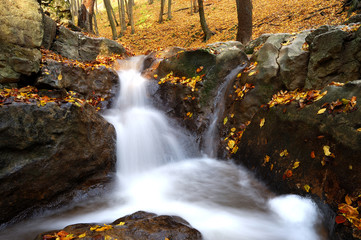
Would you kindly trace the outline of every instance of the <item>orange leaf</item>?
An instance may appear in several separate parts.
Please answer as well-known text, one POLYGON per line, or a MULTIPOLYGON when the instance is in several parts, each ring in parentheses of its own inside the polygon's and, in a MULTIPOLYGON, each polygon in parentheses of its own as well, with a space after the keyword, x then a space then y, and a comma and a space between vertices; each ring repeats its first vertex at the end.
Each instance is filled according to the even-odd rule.
POLYGON ((313 158, 315 158, 315 154, 313 150, 311 153, 311 158, 315 159, 313 158))
POLYGON ((346 222, 346 218, 344 217, 345 216, 339 215, 335 217, 335 221, 337 224, 341 224, 345 222, 346 222))
POLYGON ((351 198, 347 195, 345 197, 345 201, 349 206, 350 204, 351 206, 352 202, 351 198))

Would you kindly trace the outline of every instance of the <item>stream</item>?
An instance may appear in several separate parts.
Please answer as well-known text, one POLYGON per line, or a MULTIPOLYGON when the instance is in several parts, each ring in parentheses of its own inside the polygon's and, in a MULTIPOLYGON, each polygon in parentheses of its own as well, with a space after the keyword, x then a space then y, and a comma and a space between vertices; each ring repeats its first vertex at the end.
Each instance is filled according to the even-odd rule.
POLYGON ((139 70, 142 63, 139 58, 133 58, 123 63, 119 75, 121 82, 121 90, 113 108, 104 113, 104 117, 115 126, 117 134, 117 180, 113 191, 100 197, 81 202, 60 211, 51 212, 17 224, 0 233, 0 240, 33 240, 38 233, 50 230, 63 228, 68 225, 78 223, 109 223, 123 216, 140 210, 162 214, 181 216, 202 233, 205 240, 318 240, 328 239, 321 234, 323 230, 319 210, 312 200, 294 195, 275 196, 247 170, 230 162, 217 160, 201 154, 190 136, 178 126, 170 123, 165 114, 154 108, 147 96, 146 87, 149 82, 141 76, 139 70))

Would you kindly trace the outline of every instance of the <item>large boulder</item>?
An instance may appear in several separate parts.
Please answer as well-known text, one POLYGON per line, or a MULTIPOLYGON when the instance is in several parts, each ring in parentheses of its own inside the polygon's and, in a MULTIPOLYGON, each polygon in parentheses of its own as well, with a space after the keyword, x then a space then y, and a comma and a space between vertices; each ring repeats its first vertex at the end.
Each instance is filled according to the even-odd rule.
POLYGON ((65 0, 41 0, 41 4, 43 9, 45 13, 58 22, 69 20, 72 20, 70 8, 70 2, 65 0))
POLYGON ((151 213, 140 211, 137 212, 119 219, 108 225, 98 223, 88 224, 77 224, 68 226, 61 230, 53 231, 39 234, 35 240, 43 240, 46 235, 48 239, 56 239, 56 237, 62 234, 73 234, 73 236, 86 236, 87 240, 107 239, 111 240, 116 239, 136 240, 140 239, 145 240, 162 240, 166 239, 177 240, 201 240, 202 236, 199 231, 191 227, 189 223, 183 219, 176 216, 158 215, 151 213))
POLYGON ((0 225, 15 218, 20 219, 31 213, 35 209, 53 204, 70 201, 75 190, 87 192, 91 187, 107 182, 115 169, 115 131, 113 126, 107 122, 89 104, 82 107, 69 103, 62 103, 49 102, 44 106, 39 106, 35 103, 14 103, 0 107, 0 190, 2 197, 0 203, 0 225))
POLYGON ((18 82, 22 76, 29 76, 39 71, 41 57, 40 48, 43 36, 43 20, 40 6, 36 0, 17 0, 13 1, 0 1, 0 84, 18 82))
POLYGON ((101 108, 110 107, 111 102, 119 91, 119 78, 117 73, 112 69, 104 66, 92 67, 91 66, 87 67, 73 66, 68 63, 63 63, 48 59, 44 62, 41 71, 41 73, 37 79, 35 84, 38 88, 53 89, 64 89, 68 91, 74 91, 81 95, 86 99, 90 99, 94 97, 100 97, 104 99, 101 108))
MULTIPOLYGON (((279 193, 294 193, 311 196, 328 204, 337 213, 339 204, 344 203, 346 194, 354 199, 358 198, 361 191, 361 180, 358 174, 361 170, 361 163, 358 159, 361 155, 361 126, 360 122, 361 112, 354 101, 361 98, 361 81, 355 81, 342 86, 330 86, 323 89, 328 92, 323 98, 301 109, 296 101, 291 104, 272 107, 268 110, 261 110, 256 114, 243 134, 239 149, 232 158, 238 163, 242 163, 251 169, 275 191, 279 193), (323 108, 327 108, 326 112, 322 113, 318 112, 323 108)), ((353 239, 352 237, 344 238, 340 236, 342 227, 338 226, 333 239, 353 239)), ((355 223, 353 227, 356 236, 358 231, 355 223)), ((330 218, 332 225, 336 223, 330 218)))
MULTIPOLYGON (((208 46, 204 49, 188 50, 177 49, 172 55, 164 54, 166 56, 160 63, 157 69, 158 79, 165 77, 172 72, 174 76, 186 79, 191 79, 198 78, 194 88, 190 87, 185 84, 178 84, 170 81, 166 81, 153 88, 152 94, 159 107, 163 108, 169 115, 177 119, 191 131, 201 133, 209 122, 209 118, 215 106, 213 104, 214 100, 218 94, 218 90, 226 80, 226 76, 231 73, 233 69, 240 65, 246 66, 248 59, 246 55, 243 51, 244 48, 240 42, 229 42, 225 43, 216 43, 208 46)), ((237 74, 236 71, 231 77, 237 74)))
POLYGON ((61 25, 58 30, 58 34, 55 40, 52 45, 51 49, 55 52, 65 57, 81 61, 92 61, 96 59, 98 55, 124 54, 125 50, 122 46, 115 41, 103 38, 92 38, 85 35, 81 33, 72 31, 67 28, 61 25))

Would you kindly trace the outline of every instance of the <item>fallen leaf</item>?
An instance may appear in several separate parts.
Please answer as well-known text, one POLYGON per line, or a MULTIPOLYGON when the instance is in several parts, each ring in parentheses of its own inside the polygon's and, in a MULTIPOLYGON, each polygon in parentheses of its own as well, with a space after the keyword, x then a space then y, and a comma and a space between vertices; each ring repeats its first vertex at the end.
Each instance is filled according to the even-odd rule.
POLYGON ((239 73, 237 76, 237 78, 240 78, 242 74, 243 73, 239 73))
POLYGON ((325 155, 328 156, 329 156, 333 153, 330 152, 330 147, 326 145, 324 147, 323 145, 323 150, 325 155))
POLYGON ((228 146, 231 150, 234 146, 235 144, 235 141, 233 140, 229 140, 228 142, 228 146))
POLYGON ((300 162, 298 161, 296 161, 293 166, 293 169, 295 169, 299 167, 300 162))
POLYGON ((58 78, 59 81, 63 79, 63 77, 61 73, 60 75, 59 73, 58 78))
POLYGON ((346 218, 344 217, 345 216, 339 215, 335 217, 335 221, 337 224, 341 224, 345 222, 346 222, 346 218))
POLYGON ((320 109, 317 113, 318 114, 322 114, 328 109, 325 108, 320 109))
POLYGON ((310 187, 307 183, 305 186, 304 184, 304 188, 306 192, 309 192, 310 191, 310 187))
POLYGON ((267 163, 269 162, 270 158, 267 154, 264 158, 264 162, 267 163))
POLYGON ((284 157, 288 156, 288 152, 285 148, 285 150, 283 150, 280 154, 281 157, 284 157))
POLYGON ((315 157, 315 152, 313 150, 310 155, 312 156, 310 157, 314 159, 315 157))
POLYGON ((347 195, 345 197, 345 201, 349 206, 350 204, 351 206, 352 202, 351 198, 347 195))
POLYGON ((224 126, 226 123, 227 123, 228 119, 226 116, 223 121, 224 126))
POLYGON ((292 170, 287 170, 286 173, 286 177, 289 177, 287 178, 292 177, 293 173, 292 170))
POLYGON ((355 131, 360 132, 361 132, 361 128, 359 128, 355 131))
POLYGON ((126 223, 124 222, 120 222, 116 225, 118 226, 122 226, 126 223))
POLYGON ((86 233, 84 233, 80 235, 79 234, 78 238, 82 238, 86 237, 86 233))
POLYGON ((235 154, 238 150, 238 146, 237 145, 235 146, 234 147, 231 152, 233 154, 235 154))
POLYGON ((264 126, 265 122, 265 118, 262 118, 260 121, 260 128, 262 128, 264 126))

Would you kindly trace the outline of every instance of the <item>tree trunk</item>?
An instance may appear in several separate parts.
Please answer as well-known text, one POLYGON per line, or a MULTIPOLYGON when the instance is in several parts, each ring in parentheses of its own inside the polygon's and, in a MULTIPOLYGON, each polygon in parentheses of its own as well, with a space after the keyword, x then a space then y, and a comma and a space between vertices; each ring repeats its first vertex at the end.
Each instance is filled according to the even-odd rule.
POLYGON ((111 7, 112 14, 115 22, 117 27, 118 25, 119 27, 119 24, 116 18, 116 17, 113 7, 111 7))
POLYGON ((162 23, 163 21, 163 16, 164 10, 165 0, 161 0, 160 14, 159 17, 159 23, 162 23))
POLYGON ((237 10, 238 25, 238 29, 236 37, 236 40, 241 42, 241 43, 245 45, 246 44, 251 40, 252 34, 252 1, 250 0, 236 0, 237 10))
POLYGON ((105 7, 107 12, 108 19, 110 23, 112 31, 112 37, 114 40, 117 39, 116 27, 114 21, 112 14, 111 5, 110 0, 103 0, 104 2, 105 7))
POLYGON ((150 5, 153 4, 154 1, 152 0, 148 0, 148 4, 150 5))
POLYGON ((126 14, 125 11, 125 7, 124 0, 120 0, 121 5, 120 9, 121 7, 121 19, 120 21, 121 25, 121 29, 120 36, 123 36, 126 29, 125 14, 126 14))
POLYGON ((97 25, 96 14, 92 15, 95 17, 93 17, 94 21, 94 25, 95 33, 98 37, 99 33, 97 25))
POLYGON ((134 25, 134 21, 133 10, 134 0, 128 0, 129 17, 129 19, 131 27, 131 34, 134 34, 135 30, 134 25))
POLYGON ((92 22, 92 18, 94 13, 94 6, 95 0, 83 0, 79 11, 78 22, 78 26, 83 29, 87 32, 92 33, 94 33, 93 28, 92 22))
POLYGON ((203 0, 198 0, 198 5, 200 20, 201 26, 205 36, 204 35, 204 40, 205 42, 208 41, 213 34, 208 27, 206 21, 205 17, 203 4, 203 0))
POLYGON ((171 4, 172 0, 168 0, 168 17, 167 17, 169 20, 172 19, 171 10, 171 4))
POLYGON ((193 15, 193 0, 190 0, 190 14, 193 15))
POLYGON ((192 0, 193 2, 193 7, 194 13, 197 13, 198 11, 197 0, 192 0))

